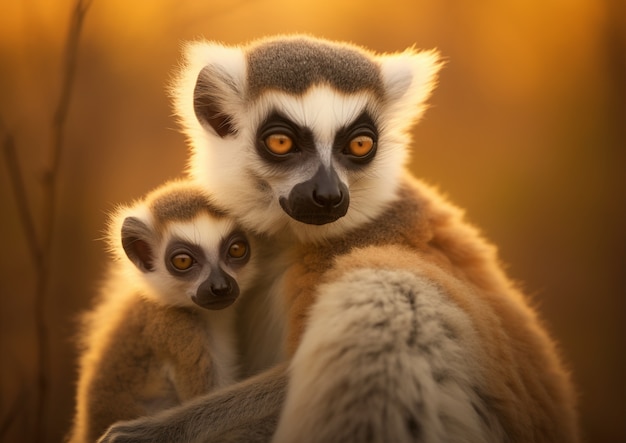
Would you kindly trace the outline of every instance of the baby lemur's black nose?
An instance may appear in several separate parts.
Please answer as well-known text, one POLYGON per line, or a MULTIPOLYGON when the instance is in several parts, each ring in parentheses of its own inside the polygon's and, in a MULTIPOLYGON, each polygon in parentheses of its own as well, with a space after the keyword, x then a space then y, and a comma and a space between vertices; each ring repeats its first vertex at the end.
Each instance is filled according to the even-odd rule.
POLYGON ((191 298, 195 303, 204 308, 215 310, 223 309, 229 306, 235 301, 239 294, 239 288, 235 279, 218 267, 211 270, 209 277, 200 285, 195 296, 191 298))
POLYGON ((210 285, 210 290, 213 295, 217 297, 222 297, 230 295, 232 292, 232 287, 227 280, 223 280, 210 285))

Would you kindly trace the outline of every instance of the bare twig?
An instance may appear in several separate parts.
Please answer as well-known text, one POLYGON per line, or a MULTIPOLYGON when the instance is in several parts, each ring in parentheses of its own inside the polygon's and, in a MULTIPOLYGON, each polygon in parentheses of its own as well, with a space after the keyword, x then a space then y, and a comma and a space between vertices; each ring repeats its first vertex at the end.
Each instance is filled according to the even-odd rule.
POLYGON ((26 240, 38 274, 43 271, 43 257, 39 242, 37 240, 37 234, 33 216, 28 205, 28 200, 24 183, 15 148, 15 142, 13 137, 10 133, 5 136, 3 145, 3 149, 8 169, 10 181, 12 184, 21 223, 25 232, 26 240))
POLYGON ((56 201, 56 182, 64 139, 65 123, 67 118, 73 87, 75 74, 79 40, 85 17, 92 0, 77 0, 72 15, 65 50, 65 60, 63 68, 63 75, 59 101, 53 117, 49 164, 44 176, 43 188, 44 192, 43 204, 44 204, 41 248, 43 255, 43 264, 36 292, 34 309, 37 339, 39 344, 38 349, 38 382, 39 398, 36 414, 36 442, 44 441, 44 431, 46 423, 46 410, 49 382, 49 360, 48 327, 45 315, 46 311, 46 290, 49 276, 51 244, 54 228, 56 201))
POLYGON ((52 120, 52 136, 49 163, 44 175, 44 186, 48 194, 44 200, 46 207, 44 211, 44 221, 43 225, 45 229, 42 243, 43 251, 49 251, 53 231, 52 227, 54 218, 56 178, 58 171, 64 138, 65 123, 67 118, 73 87, 73 83, 75 75, 79 40, 85 16, 92 0, 78 0, 73 11, 65 51, 65 60, 63 68, 63 75, 59 100, 52 120))
POLYGON ((27 395, 26 390, 23 383, 20 384, 21 388, 12 404, 7 413, 0 423, 0 441, 4 441, 3 439, 10 429, 15 422, 20 412, 25 409, 27 401, 27 395))
POLYGON ((49 156, 42 183, 43 197, 43 206, 41 224, 41 237, 38 241, 35 219, 30 209, 19 162, 15 149, 15 143, 12 134, 6 135, 3 146, 13 190, 17 202, 19 216, 24 229, 31 255, 36 264, 36 288, 34 304, 34 313, 36 333, 36 344, 38 360, 36 384, 38 395, 35 411, 35 443, 44 441, 46 421, 46 408, 49 384, 49 359, 48 326, 46 318, 46 291, 48 284, 50 267, 51 247, 54 230, 57 178, 64 139, 65 128, 74 81, 79 41, 85 17, 92 0, 77 0, 72 15, 65 47, 65 56, 59 101, 54 113, 52 124, 52 136, 49 148, 49 156))

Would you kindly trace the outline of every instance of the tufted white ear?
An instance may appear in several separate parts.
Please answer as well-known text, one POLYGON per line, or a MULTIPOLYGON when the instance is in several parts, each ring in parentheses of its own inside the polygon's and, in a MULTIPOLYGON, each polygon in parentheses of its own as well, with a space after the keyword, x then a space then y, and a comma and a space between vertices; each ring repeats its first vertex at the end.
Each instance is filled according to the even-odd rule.
POLYGON ((436 84, 437 74, 443 64, 437 51, 417 51, 411 48, 399 53, 378 56, 388 106, 387 110, 391 115, 400 117, 409 124, 420 118, 426 108, 425 104, 436 84))
POLYGON ((233 123, 233 117, 241 108, 245 94, 246 76, 246 58, 241 48, 229 47, 216 43, 200 41, 188 43, 184 50, 185 58, 178 76, 175 80, 171 89, 176 113, 188 135, 192 138, 195 131, 202 128, 213 132, 222 138, 234 134, 237 130, 233 123))

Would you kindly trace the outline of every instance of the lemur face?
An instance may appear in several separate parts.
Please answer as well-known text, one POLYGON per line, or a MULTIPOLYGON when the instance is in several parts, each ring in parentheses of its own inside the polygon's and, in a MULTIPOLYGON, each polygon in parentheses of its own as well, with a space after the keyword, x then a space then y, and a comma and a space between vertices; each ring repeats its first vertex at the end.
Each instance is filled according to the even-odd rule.
POLYGON ((408 152, 408 128, 423 110, 438 64, 436 54, 408 52, 380 57, 353 46, 303 37, 282 37, 259 41, 246 48, 230 48, 208 43, 190 45, 187 55, 187 63, 175 88, 177 109, 192 144, 192 154, 189 170, 194 179, 210 189, 219 205, 236 215, 246 228, 269 234, 291 233, 301 240, 312 241, 339 235, 376 217, 393 198, 408 152))
POLYGON ((181 183, 167 184, 153 192, 143 201, 121 211, 115 219, 115 226, 111 228, 111 244, 119 246, 118 255, 123 262, 126 257, 133 265, 124 267, 141 276, 133 281, 141 282, 143 294, 159 303, 171 306, 199 307, 211 310, 223 309, 233 304, 255 276, 254 260, 250 263, 252 255, 250 241, 229 216, 215 209, 206 193, 194 186, 181 183))
POLYGON ((168 296, 172 295, 178 298, 174 304, 189 304, 189 301, 202 308, 213 310, 223 309, 233 304, 239 296, 241 291, 237 276, 248 263, 251 253, 248 238, 240 231, 234 230, 231 221, 215 219, 206 215, 201 215, 191 221, 171 223, 168 227, 166 235, 156 251, 155 258, 162 270, 158 275, 157 285, 162 288, 171 287, 166 291, 162 292, 168 296))
MULTIPOLYGON (((302 96, 297 97, 282 93, 264 94, 255 119, 259 121, 254 138, 253 145, 258 155, 259 171, 259 180, 265 180, 275 196, 276 200, 286 215, 297 222, 309 225, 321 225, 332 224, 348 214, 349 210, 364 203, 359 200, 359 180, 367 180, 367 173, 376 157, 379 134, 378 125, 371 110, 367 109, 367 94, 345 96, 327 87, 314 87, 302 96), (270 112, 259 112, 259 108, 272 110, 270 112)), ((373 167, 380 166, 380 161, 373 167)))

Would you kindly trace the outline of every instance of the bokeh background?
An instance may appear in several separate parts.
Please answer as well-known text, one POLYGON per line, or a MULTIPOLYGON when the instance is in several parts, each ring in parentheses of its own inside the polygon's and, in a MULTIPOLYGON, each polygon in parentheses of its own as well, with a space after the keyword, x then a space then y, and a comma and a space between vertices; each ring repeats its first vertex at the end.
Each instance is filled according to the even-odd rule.
MULTIPOLYGON (((625 2, 617 0, 479 0, 465 3, 447 0, 250 0, 228 1, 154 0, 150 1, 94 0, 84 20, 56 185, 55 215, 51 225, 50 272, 43 301, 36 298, 37 268, 29 249, 5 154, 0 157, 0 441, 27 442, 36 434, 37 366, 35 312, 43 313, 49 350, 49 387, 42 441, 59 442, 69 427, 72 414, 76 356, 73 341, 77 314, 89 305, 107 262, 101 237, 107 213, 115 204, 137 198, 165 180, 181 175, 186 161, 186 145, 174 122, 165 87, 178 61, 181 42, 200 37, 236 45, 267 34, 301 32, 353 42, 384 53, 413 46, 439 49, 448 61, 424 120, 416 128, 411 168, 415 174, 440 187, 498 247, 511 276, 524 285, 562 349, 580 392, 581 425, 588 443, 626 442, 626 279, 626 69, 625 2)), ((54 114, 60 97, 65 44, 74 0, 25 0, 0 4, 0 143, 13 138, 38 236, 46 230, 42 223, 54 114)))

